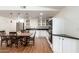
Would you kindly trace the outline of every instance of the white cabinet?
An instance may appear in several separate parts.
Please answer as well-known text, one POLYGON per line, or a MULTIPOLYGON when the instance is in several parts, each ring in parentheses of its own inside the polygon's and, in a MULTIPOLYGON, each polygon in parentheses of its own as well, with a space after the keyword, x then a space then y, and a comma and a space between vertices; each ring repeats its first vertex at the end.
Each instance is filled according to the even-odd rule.
POLYGON ((76 51, 77 44, 76 46, 77 43, 77 40, 69 38, 62 38, 64 39, 63 42, 63 50, 62 48, 64 54, 65 53, 76 53, 77 49, 76 51))
POLYGON ((54 36, 53 37, 53 49, 54 53, 61 53, 62 51, 62 37, 54 36))
POLYGON ((79 48, 78 46, 79 40, 68 38, 63 37, 53 36, 53 49, 54 53, 75 53, 79 51, 78 47, 79 48))
POLYGON ((30 20, 26 20, 26 28, 30 28, 30 20))
POLYGON ((46 20, 44 19, 39 19, 38 22, 38 26, 46 26, 46 20))
POLYGON ((76 49, 78 50, 75 52, 79 53, 79 40, 77 40, 77 45, 76 43, 77 47, 76 49))

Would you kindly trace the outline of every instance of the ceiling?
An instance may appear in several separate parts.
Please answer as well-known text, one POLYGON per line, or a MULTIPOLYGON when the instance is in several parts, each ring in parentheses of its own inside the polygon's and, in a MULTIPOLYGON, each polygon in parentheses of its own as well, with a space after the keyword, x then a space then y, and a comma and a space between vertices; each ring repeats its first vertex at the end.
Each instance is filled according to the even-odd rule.
POLYGON ((47 18, 55 16, 63 7, 64 9, 64 6, 3 6, 5 7, 0 7, 0 16, 6 17, 10 17, 11 16, 10 13, 12 13, 12 17, 17 17, 18 15, 19 12, 21 14, 18 16, 23 17, 31 17, 36 18, 40 17, 47 18), (41 12, 43 15, 40 15, 41 12))

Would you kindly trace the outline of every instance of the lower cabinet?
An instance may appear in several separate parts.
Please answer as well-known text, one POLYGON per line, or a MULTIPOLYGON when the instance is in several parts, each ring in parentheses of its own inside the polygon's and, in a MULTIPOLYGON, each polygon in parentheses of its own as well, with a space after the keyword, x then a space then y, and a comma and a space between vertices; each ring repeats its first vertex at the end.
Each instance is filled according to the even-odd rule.
POLYGON ((62 48, 63 51, 61 52, 66 53, 76 53, 77 52, 76 48, 77 50, 77 40, 69 38, 63 38, 63 50, 62 48))
POLYGON ((79 46, 78 48, 78 42, 79 40, 68 38, 63 37, 53 36, 53 49, 54 53, 75 53, 79 52, 79 48, 78 50, 79 46))
POLYGON ((62 51, 62 37, 54 36, 53 37, 53 49, 54 53, 61 53, 62 51))

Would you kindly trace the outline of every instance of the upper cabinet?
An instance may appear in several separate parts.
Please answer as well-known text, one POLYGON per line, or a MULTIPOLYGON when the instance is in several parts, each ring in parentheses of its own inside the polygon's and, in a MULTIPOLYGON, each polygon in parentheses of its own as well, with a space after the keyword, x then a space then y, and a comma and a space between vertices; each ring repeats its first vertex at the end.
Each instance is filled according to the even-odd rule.
POLYGON ((38 26, 46 26, 46 19, 42 20, 38 20, 38 26))
POLYGON ((42 20, 42 26, 46 26, 46 20, 42 20))
POLYGON ((30 20, 26 20, 26 28, 29 28, 30 26, 30 20))
POLYGON ((42 21, 38 19, 38 26, 42 26, 42 21))

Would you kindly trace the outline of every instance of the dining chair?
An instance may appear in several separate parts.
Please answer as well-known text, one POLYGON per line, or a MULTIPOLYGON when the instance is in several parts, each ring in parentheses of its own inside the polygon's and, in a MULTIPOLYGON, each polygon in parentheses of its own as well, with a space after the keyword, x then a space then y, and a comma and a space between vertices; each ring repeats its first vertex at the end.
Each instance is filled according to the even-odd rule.
POLYGON ((7 46, 8 46, 8 42, 9 38, 7 36, 3 36, 7 33, 4 31, 0 31, 1 41, 1 46, 2 48, 2 44, 5 43, 6 45, 7 46))
POLYGON ((30 35, 29 42, 30 44, 31 42, 34 46, 35 42, 35 40, 36 30, 35 32, 31 37, 30 35))
MULTIPOLYGON (((20 36, 22 37, 19 37, 20 45, 26 46, 27 40, 28 40, 28 36, 23 36, 25 37, 20 36)), ((23 31, 20 32, 22 33, 27 33, 25 30, 23 31)))
POLYGON ((9 35, 11 42, 10 46, 11 44, 11 48, 14 43, 17 48, 18 46, 18 41, 17 36, 17 32, 9 32, 9 35))
MULTIPOLYGON (((18 39, 18 43, 21 47, 23 41, 23 37, 22 36, 18 36, 17 39, 18 39)), ((18 35, 22 33, 24 33, 24 31, 22 30, 20 31, 18 31, 17 34, 18 35)))

